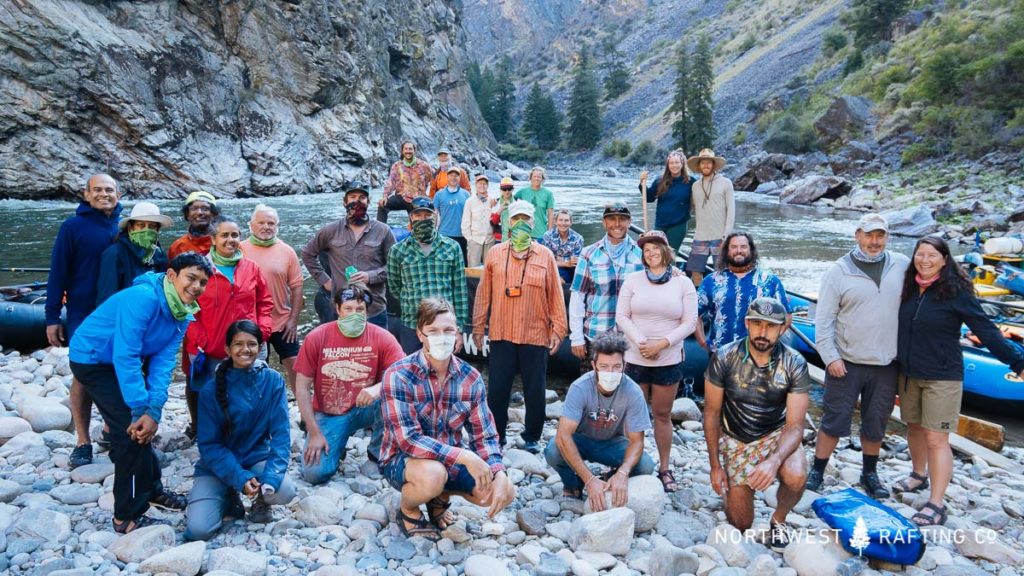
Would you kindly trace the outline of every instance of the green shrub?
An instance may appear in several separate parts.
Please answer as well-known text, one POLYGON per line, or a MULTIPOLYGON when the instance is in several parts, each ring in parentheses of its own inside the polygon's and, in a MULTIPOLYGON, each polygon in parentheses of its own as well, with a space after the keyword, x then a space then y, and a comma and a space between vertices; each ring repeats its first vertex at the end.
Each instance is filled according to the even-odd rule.
POLYGON ((802 121, 790 113, 785 113, 771 125, 767 132, 764 144, 765 151, 776 153, 796 154, 809 152, 818 149, 817 137, 813 127, 809 121, 802 121))
POLYGON ((901 160, 904 165, 912 164, 936 155, 936 151, 934 147, 934 143, 929 140, 922 142, 914 143, 904 148, 901 154, 901 160))
POLYGON ((498 153, 499 157, 515 162, 519 162, 529 164, 537 164, 542 163, 545 155, 545 151, 531 147, 524 147, 501 143, 498 148, 498 153))
POLYGON ((632 148, 630 142, 624 140, 614 139, 603 146, 602 153, 605 157, 623 159, 629 156, 632 148))
POLYGON ((662 163, 663 159, 667 154, 664 150, 658 150, 651 140, 643 140, 630 152, 626 161, 627 164, 639 166, 646 165, 658 165, 662 163))
POLYGON ((747 129, 746 125, 739 125, 736 130, 733 137, 732 142, 734 146, 739 146, 745 143, 747 139, 747 129))
POLYGON ((745 37, 739 47, 739 53, 745 53, 755 46, 758 41, 756 36, 751 32, 745 37))
POLYGON ((844 66, 843 75, 846 76, 862 68, 864 64, 864 56, 860 49, 856 49, 847 59, 844 66))
POLYGON ((844 48, 848 43, 848 39, 846 34, 838 30, 828 30, 823 36, 823 50, 826 55, 830 57, 844 48))

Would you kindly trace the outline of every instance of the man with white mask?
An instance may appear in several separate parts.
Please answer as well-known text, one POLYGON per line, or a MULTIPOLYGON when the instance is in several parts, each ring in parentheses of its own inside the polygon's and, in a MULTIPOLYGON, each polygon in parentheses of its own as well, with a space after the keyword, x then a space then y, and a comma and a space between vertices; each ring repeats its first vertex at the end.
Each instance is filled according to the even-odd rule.
POLYGON ((605 493, 610 491, 612 507, 620 507, 627 503, 628 477, 654 473, 654 461, 644 452, 644 433, 652 427, 645 398, 639 386, 623 373, 628 342, 620 333, 608 331, 591 342, 591 363, 593 369, 574 381, 568 390, 554 441, 548 443, 545 453, 547 463, 556 470, 561 478, 564 496, 581 498, 585 488, 592 511, 601 511, 607 508, 605 493), (594 475, 585 462, 589 460, 611 467, 605 475, 594 475))
POLYGON ((444 298, 429 297, 419 303, 416 320, 416 334, 424 348, 396 362, 383 375, 381 400, 384 424, 383 442, 380 455, 381 472, 391 485, 402 494, 396 521, 405 537, 419 536, 435 541, 441 538, 440 532, 456 522, 458 518, 449 509, 451 495, 455 494, 475 504, 488 507, 488 516, 493 518, 515 498, 515 488, 505 473, 497 430, 486 400, 486 386, 479 372, 469 364, 453 356, 459 333, 454 306, 444 298), (420 508, 426 503, 426 517, 420 508))

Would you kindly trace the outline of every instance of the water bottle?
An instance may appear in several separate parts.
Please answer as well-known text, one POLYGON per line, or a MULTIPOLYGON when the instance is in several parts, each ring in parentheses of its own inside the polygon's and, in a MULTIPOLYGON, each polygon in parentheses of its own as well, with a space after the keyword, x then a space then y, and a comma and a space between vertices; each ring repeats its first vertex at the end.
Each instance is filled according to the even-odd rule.
POLYGON ((836 568, 836 576, 855 576, 861 573, 868 565, 868 559, 862 556, 854 556, 839 564, 836 568))

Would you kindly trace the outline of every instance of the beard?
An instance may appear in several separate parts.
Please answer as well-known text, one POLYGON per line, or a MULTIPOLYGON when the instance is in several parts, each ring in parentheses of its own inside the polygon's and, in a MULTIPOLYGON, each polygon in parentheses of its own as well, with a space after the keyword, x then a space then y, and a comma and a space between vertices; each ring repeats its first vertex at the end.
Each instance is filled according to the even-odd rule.
POLYGON ((735 255, 737 256, 728 255, 725 260, 727 265, 731 267, 738 268, 742 268, 746 267, 750 265, 752 261, 752 257, 748 254, 749 255, 735 255))
POLYGON ((751 340, 753 347, 760 352, 765 352, 770 351, 774 347, 775 343, 770 341, 766 338, 756 338, 751 340))

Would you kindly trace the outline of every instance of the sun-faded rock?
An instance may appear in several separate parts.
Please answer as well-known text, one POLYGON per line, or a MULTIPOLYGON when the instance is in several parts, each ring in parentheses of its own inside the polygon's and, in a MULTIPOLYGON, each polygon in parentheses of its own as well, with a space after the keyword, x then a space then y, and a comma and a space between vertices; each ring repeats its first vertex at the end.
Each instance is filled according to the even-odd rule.
MULTIPOLYGON (((664 510, 666 497, 662 484, 657 478, 651 475, 640 475, 629 478, 628 483, 628 497, 626 506, 636 513, 635 524, 634 528, 637 533, 647 532, 655 527, 664 510)), ((606 508, 612 508, 612 496, 610 490, 605 493, 606 508)), ((586 514, 591 512, 588 499, 584 508, 586 514)))
POLYGON ((72 505, 79 505, 97 501, 101 495, 101 491, 99 486, 95 484, 68 484, 58 486, 49 492, 51 496, 65 504, 72 505))
POLYGON ((516 514, 517 525, 527 534, 533 536, 545 534, 546 515, 538 509, 519 509, 516 514))
POLYGON ((32 430, 31 424, 26 420, 17 416, 8 415, 0 417, 0 446, 20 433, 32 430))
POLYGON ((263 554, 236 547, 214 549, 208 554, 204 569, 208 571, 223 570, 229 570, 243 576, 263 576, 267 571, 268 558, 263 554))
POLYGON ((627 553, 633 538, 636 514, 630 508, 615 508, 610 510, 588 514, 579 518, 574 521, 569 543, 573 551, 605 552, 616 555, 623 555, 627 553))
POLYGON ((74 482, 83 483, 101 483, 109 476, 113 475, 115 466, 111 463, 94 462, 94 463, 78 467, 71 471, 71 477, 74 482))
POLYGON ((486 555, 478 554, 467 557, 464 566, 464 572, 465 576, 510 576, 510 572, 505 562, 501 559, 486 555))
POLYGON ((987 528, 979 528, 974 530, 966 531, 962 537, 956 541, 956 547, 959 553, 969 558, 977 558, 1003 565, 1016 566, 1024 563, 1024 555, 1002 542, 997 531, 987 528))
POLYGON ((341 519, 341 511, 339 507, 323 496, 314 495, 302 499, 296 506, 295 519, 310 527, 317 527, 329 525, 335 525, 339 523, 341 519))
POLYGON ((812 536, 797 532, 797 537, 790 542, 783 554, 786 564, 797 572, 798 576, 834 576, 836 566, 852 556, 842 548, 832 533, 820 534, 816 533, 812 536))
POLYGON ((19 405, 19 415, 24 419, 29 422, 35 432, 42 432, 50 430, 64 430, 71 424, 71 414, 69 409, 59 402, 47 398, 27 397, 19 405))
POLYGON ((666 543, 663 541, 654 547, 649 556, 648 575, 653 576, 675 576, 682 573, 695 573, 699 565, 699 561, 696 555, 666 543))
POLYGON ((174 545, 175 541, 175 532, 169 525, 155 525, 137 529, 117 539, 107 549, 123 562, 140 562, 174 545))
POLYGON ((19 515, 14 527, 16 533, 25 537, 34 538, 51 543, 63 543, 71 534, 71 520, 69 516, 60 512, 43 508, 26 508, 19 515))
POLYGON ((10 480, 0 478, 0 503, 5 503, 10 502, 16 498, 28 488, 10 480))
POLYGON ((193 576, 199 572, 203 564, 203 558, 206 548, 206 542, 196 541, 169 549, 154 555, 142 561, 139 567, 144 571, 156 573, 161 572, 177 574, 179 576, 193 576))
POLYGON ((672 408, 671 417, 673 421, 678 423, 690 421, 700 422, 702 419, 702 413, 693 400, 684 396, 673 401, 672 408))

